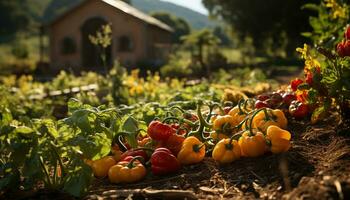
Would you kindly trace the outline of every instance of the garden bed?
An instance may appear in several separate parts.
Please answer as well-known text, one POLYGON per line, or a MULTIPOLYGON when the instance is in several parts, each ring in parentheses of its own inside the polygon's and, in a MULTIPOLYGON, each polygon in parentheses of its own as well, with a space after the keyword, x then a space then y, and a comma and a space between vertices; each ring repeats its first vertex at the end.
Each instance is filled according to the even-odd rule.
POLYGON ((290 120, 289 129, 293 135, 293 144, 291 149, 287 153, 279 155, 274 155, 270 154, 257 158, 245 158, 234 162, 226 166, 220 166, 210 158, 206 158, 202 163, 185 167, 176 175, 159 178, 149 175, 144 181, 135 184, 121 185, 111 185, 107 179, 96 180, 85 199, 113 198, 118 197, 125 198, 130 195, 134 194, 135 199, 144 199, 144 197, 156 198, 179 199, 186 197, 189 198, 193 197, 201 199, 235 198, 242 199, 254 199, 258 198, 267 199, 279 199, 283 198, 290 199, 302 198, 309 199, 350 199, 350 141, 348 137, 337 134, 335 128, 335 120, 336 116, 331 116, 321 125, 312 125, 290 120), (185 193, 182 191, 189 191, 185 193))

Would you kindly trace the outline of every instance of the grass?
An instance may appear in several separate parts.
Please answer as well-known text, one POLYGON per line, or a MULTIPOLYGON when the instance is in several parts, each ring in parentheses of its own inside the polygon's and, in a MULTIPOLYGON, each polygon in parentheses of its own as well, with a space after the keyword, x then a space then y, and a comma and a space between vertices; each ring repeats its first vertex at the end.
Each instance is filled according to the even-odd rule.
MULTIPOLYGON (((7 74, 25 71, 26 72, 35 70, 36 64, 39 60, 39 53, 40 49, 39 44, 39 36, 18 36, 14 41, 7 43, 0 43, 0 74, 7 74), (18 59, 12 52, 13 48, 16 43, 20 43, 26 48, 29 53, 27 58, 22 59, 18 59)), ((48 37, 44 37, 44 44, 48 44, 48 37)), ((44 57, 44 61, 46 62, 48 61, 48 57, 47 53, 44 57)), ((46 46, 45 52, 48 52, 47 45, 46 46)))

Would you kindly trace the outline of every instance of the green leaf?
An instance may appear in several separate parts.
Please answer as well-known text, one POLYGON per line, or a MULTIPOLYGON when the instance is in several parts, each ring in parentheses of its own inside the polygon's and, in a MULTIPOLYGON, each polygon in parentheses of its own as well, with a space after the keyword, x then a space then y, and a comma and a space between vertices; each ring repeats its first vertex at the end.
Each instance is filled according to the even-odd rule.
POLYGON ((1 111, 0 116, 0 127, 4 125, 6 125, 10 124, 13 119, 11 112, 8 108, 5 108, 1 111))
POLYGON ((34 131, 33 129, 26 126, 21 126, 16 128, 16 132, 22 135, 23 136, 27 136, 34 132, 34 131))
POLYGON ((304 84, 300 84, 297 89, 300 90, 306 90, 310 89, 310 85, 306 83, 302 83, 304 84))
POLYGON ((9 125, 8 127, 7 125, 0 128, 0 137, 2 135, 6 135, 12 133, 16 128, 16 127, 9 125))
POLYGON ((90 167, 89 167, 82 164, 73 171, 74 172, 69 173, 69 174, 63 188, 64 191, 76 197, 82 197, 87 191, 92 179, 92 173, 90 167))
POLYGON ((310 3, 309 3, 307 4, 306 4, 301 7, 302 9, 306 9, 315 11, 319 11, 320 7, 319 9, 319 5, 310 3))
POLYGON ((314 124, 321 120, 325 118, 326 114, 326 110, 324 106, 319 106, 321 107, 316 108, 312 114, 311 119, 311 123, 314 124))
POLYGON ((97 134, 87 136, 83 136, 79 135, 69 140, 68 145, 77 146, 84 156, 90 159, 95 160, 99 159, 109 154, 109 153, 111 149, 112 140, 107 138, 106 134, 100 133, 95 133, 97 134))
POLYGON ((137 137, 138 131, 138 121, 134 118, 130 116, 125 120, 125 121, 122 127, 123 131, 128 133, 130 134, 126 135, 126 139, 128 143, 132 148, 136 148, 138 145, 136 137, 137 137))
POLYGON ((138 123, 136 119, 131 116, 129 116, 125 121, 122 128, 124 131, 131 132, 136 132, 138 129, 138 123))
POLYGON ((312 37, 312 33, 310 32, 305 32, 301 33, 302 36, 307 37, 307 38, 312 37))
POLYGON ((5 176, 3 176, 0 180, 0 191, 2 191, 8 188, 13 188, 19 185, 20 180, 20 176, 18 170, 14 169, 10 164, 6 164, 0 167, 1 171, 0 169, 1 172, 5 172, 5 176))
POLYGON ((68 111, 71 113, 81 108, 83 104, 77 99, 73 98, 71 98, 70 100, 69 98, 68 105, 68 111))

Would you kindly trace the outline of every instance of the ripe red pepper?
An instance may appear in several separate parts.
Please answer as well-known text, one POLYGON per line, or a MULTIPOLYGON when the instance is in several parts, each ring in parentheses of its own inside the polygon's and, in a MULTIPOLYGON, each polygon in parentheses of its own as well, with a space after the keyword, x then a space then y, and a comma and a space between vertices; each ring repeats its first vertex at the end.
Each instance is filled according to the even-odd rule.
POLYGON ((296 98, 295 94, 288 92, 286 93, 284 93, 283 97, 283 101, 285 105, 289 106, 290 105, 292 101, 296 100, 296 98))
POLYGON ((176 124, 171 124, 171 127, 175 129, 177 132, 177 134, 181 135, 185 135, 187 132, 185 128, 184 129, 185 125, 184 123, 184 127, 181 127, 179 124, 175 123, 176 124))
POLYGON ((144 150, 140 149, 131 149, 127 151, 122 154, 120 160, 121 161, 125 160, 126 158, 130 156, 133 157, 139 156, 143 157, 146 162, 148 160, 148 156, 146 152, 144 150))
POLYGON ((189 113, 184 113, 183 116, 184 118, 189 120, 193 122, 197 121, 199 119, 197 115, 189 113))
POLYGON ((265 101, 257 100, 255 103, 255 108, 257 109, 264 108, 268 108, 271 106, 265 101))
POLYGON ((233 107, 227 106, 225 107, 224 108, 224 112, 226 116, 230 111, 232 108, 233 107))
POLYGON ((348 41, 343 41, 337 44, 336 50, 339 56, 341 57, 350 56, 350 40, 346 40, 348 41))
POLYGON ((292 80, 290 84, 291 87, 293 91, 296 91, 297 90, 299 85, 303 83, 303 80, 302 80, 298 78, 297 78, 293 80, 292 80))
POLYGON ((167 141, 170 136, 174 134, 176 134, 176 130, 169 125, 161 122, 159 121, 153 121, 149 124, 147 132, 150 137, 155 140, 160 141, 167 141))
POLYGON ((152 173, 155 175, 163 175, 176 172, 177 171, 182 167, 176 157, 172 154, 170 150, 166 148, 159 148, 155 150, 151 157, 151 165, 152 173))
POLYGON ((261 101, 264 101, 269 99, 270 97, 270 96, 266 94, 262 94, 258 96, 257 99, 261 101))
POLYGON ((181 150, 182 144, 185 139, 185 137, 181 135, 173 134, 175 135, 170 136, 166 143, 165 142, 165 147, 169 149, 176 157, 178 153, 181 150))
POLYGON ((350 40, 350 26, 348 26, 346 32, 345 30, 345 35, 344 35, 346 40, 350 40))
POLYGON ((307 116, 309 112, 309 110, 308 105, 305 104, 299 101, 295 100, 296 101, 292 101, 289 107, 289 112, 291 115, 292 116, 297 119, 301 119, 307 116))

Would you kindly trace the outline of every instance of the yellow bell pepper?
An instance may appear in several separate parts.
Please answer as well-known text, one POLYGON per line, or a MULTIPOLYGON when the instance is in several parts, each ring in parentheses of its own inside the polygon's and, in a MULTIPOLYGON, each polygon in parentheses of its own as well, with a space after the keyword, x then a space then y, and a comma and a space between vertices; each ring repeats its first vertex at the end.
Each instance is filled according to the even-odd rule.
POLYGON ((270 142, 270 151, 275 154, 276 154, 288 151, 291 145, 290 144, 291 135, 290 132, 287 131, 282 129, 277 126, 272 125, 268 127, 267 132, 267 138, 270 142))
POLYGON ((240 158, 241 156, 241 149, 237 141, 235 140, 227 139, 223 139, 219 141, 215 146, 212 153, 212 158, 216 161, 221 164, 227 164, 232 162, 240 158))
POLYGON ((146 169, 142 163, 140 163, 137 159, 140 157, 134 157, 130 162, 128 161, 122 161, 115 165, 110 168, 108 172, 108 177, 111 183, 131 183, 139 181, 145 177, 146 175, 146 169))
POLYGON ((228 136, 226 134, 218 133, 214 131, 213 130, 210 134, 210 137, 215 141, 220 141, 220 140, 228 138, 228 136))
POLYGON ((185 165, 198 163, 202 161, 205 156, 205 147, 204 143, 203 143, 195 137, 193 136, 189 136, 191 137, 188 137, 184 140, 180 151, 177 156, 178 159, 181 164, 185 165))
POLYGON ((231 134, 233 129, 236 125, 234 120, 232 116, 228 115, 222 115, 224 116, 219 116, 214 120, 213 125, 213 130, 220 133, 224 133, 231 134))
POLYGON ((251 157, 255 157, 263 155, 266 152, 267 148, 267 147, 264 135, 260 132, 258 132, 255 134, 254 135, 249 132, 251 131, 245 131, 239 139, 238 144, 240 145, 241 151, 242 156, 251 157))
POLYGON ((242 122, 245 118, 247 115, 243 112, 240 110, 238 106, 236 106, 230 110, 228 114, 229 115, 233 117, 235 126, 236 126, 242 122))
POLYGON ((91 166, 93 173, 95 176, 100 178, 104 177, 108 175, 108 171, 112 166, 116 164, 116 162, 113 156, 106 156, 98 160, 92 161, 91 166))
POLYGON ((281 128, 285 129, 287 128, 287 124, 288 122, 282 110, 277 109, 273 110, 268 108, 265 108, 261 110, 258 110, 256 114, 251 117, 253 117, 252 122, 252 127, 253 129, 257 129, 263 132, 264 133, 266 133, 267 128, 272 125, 275 125, 281 128))

